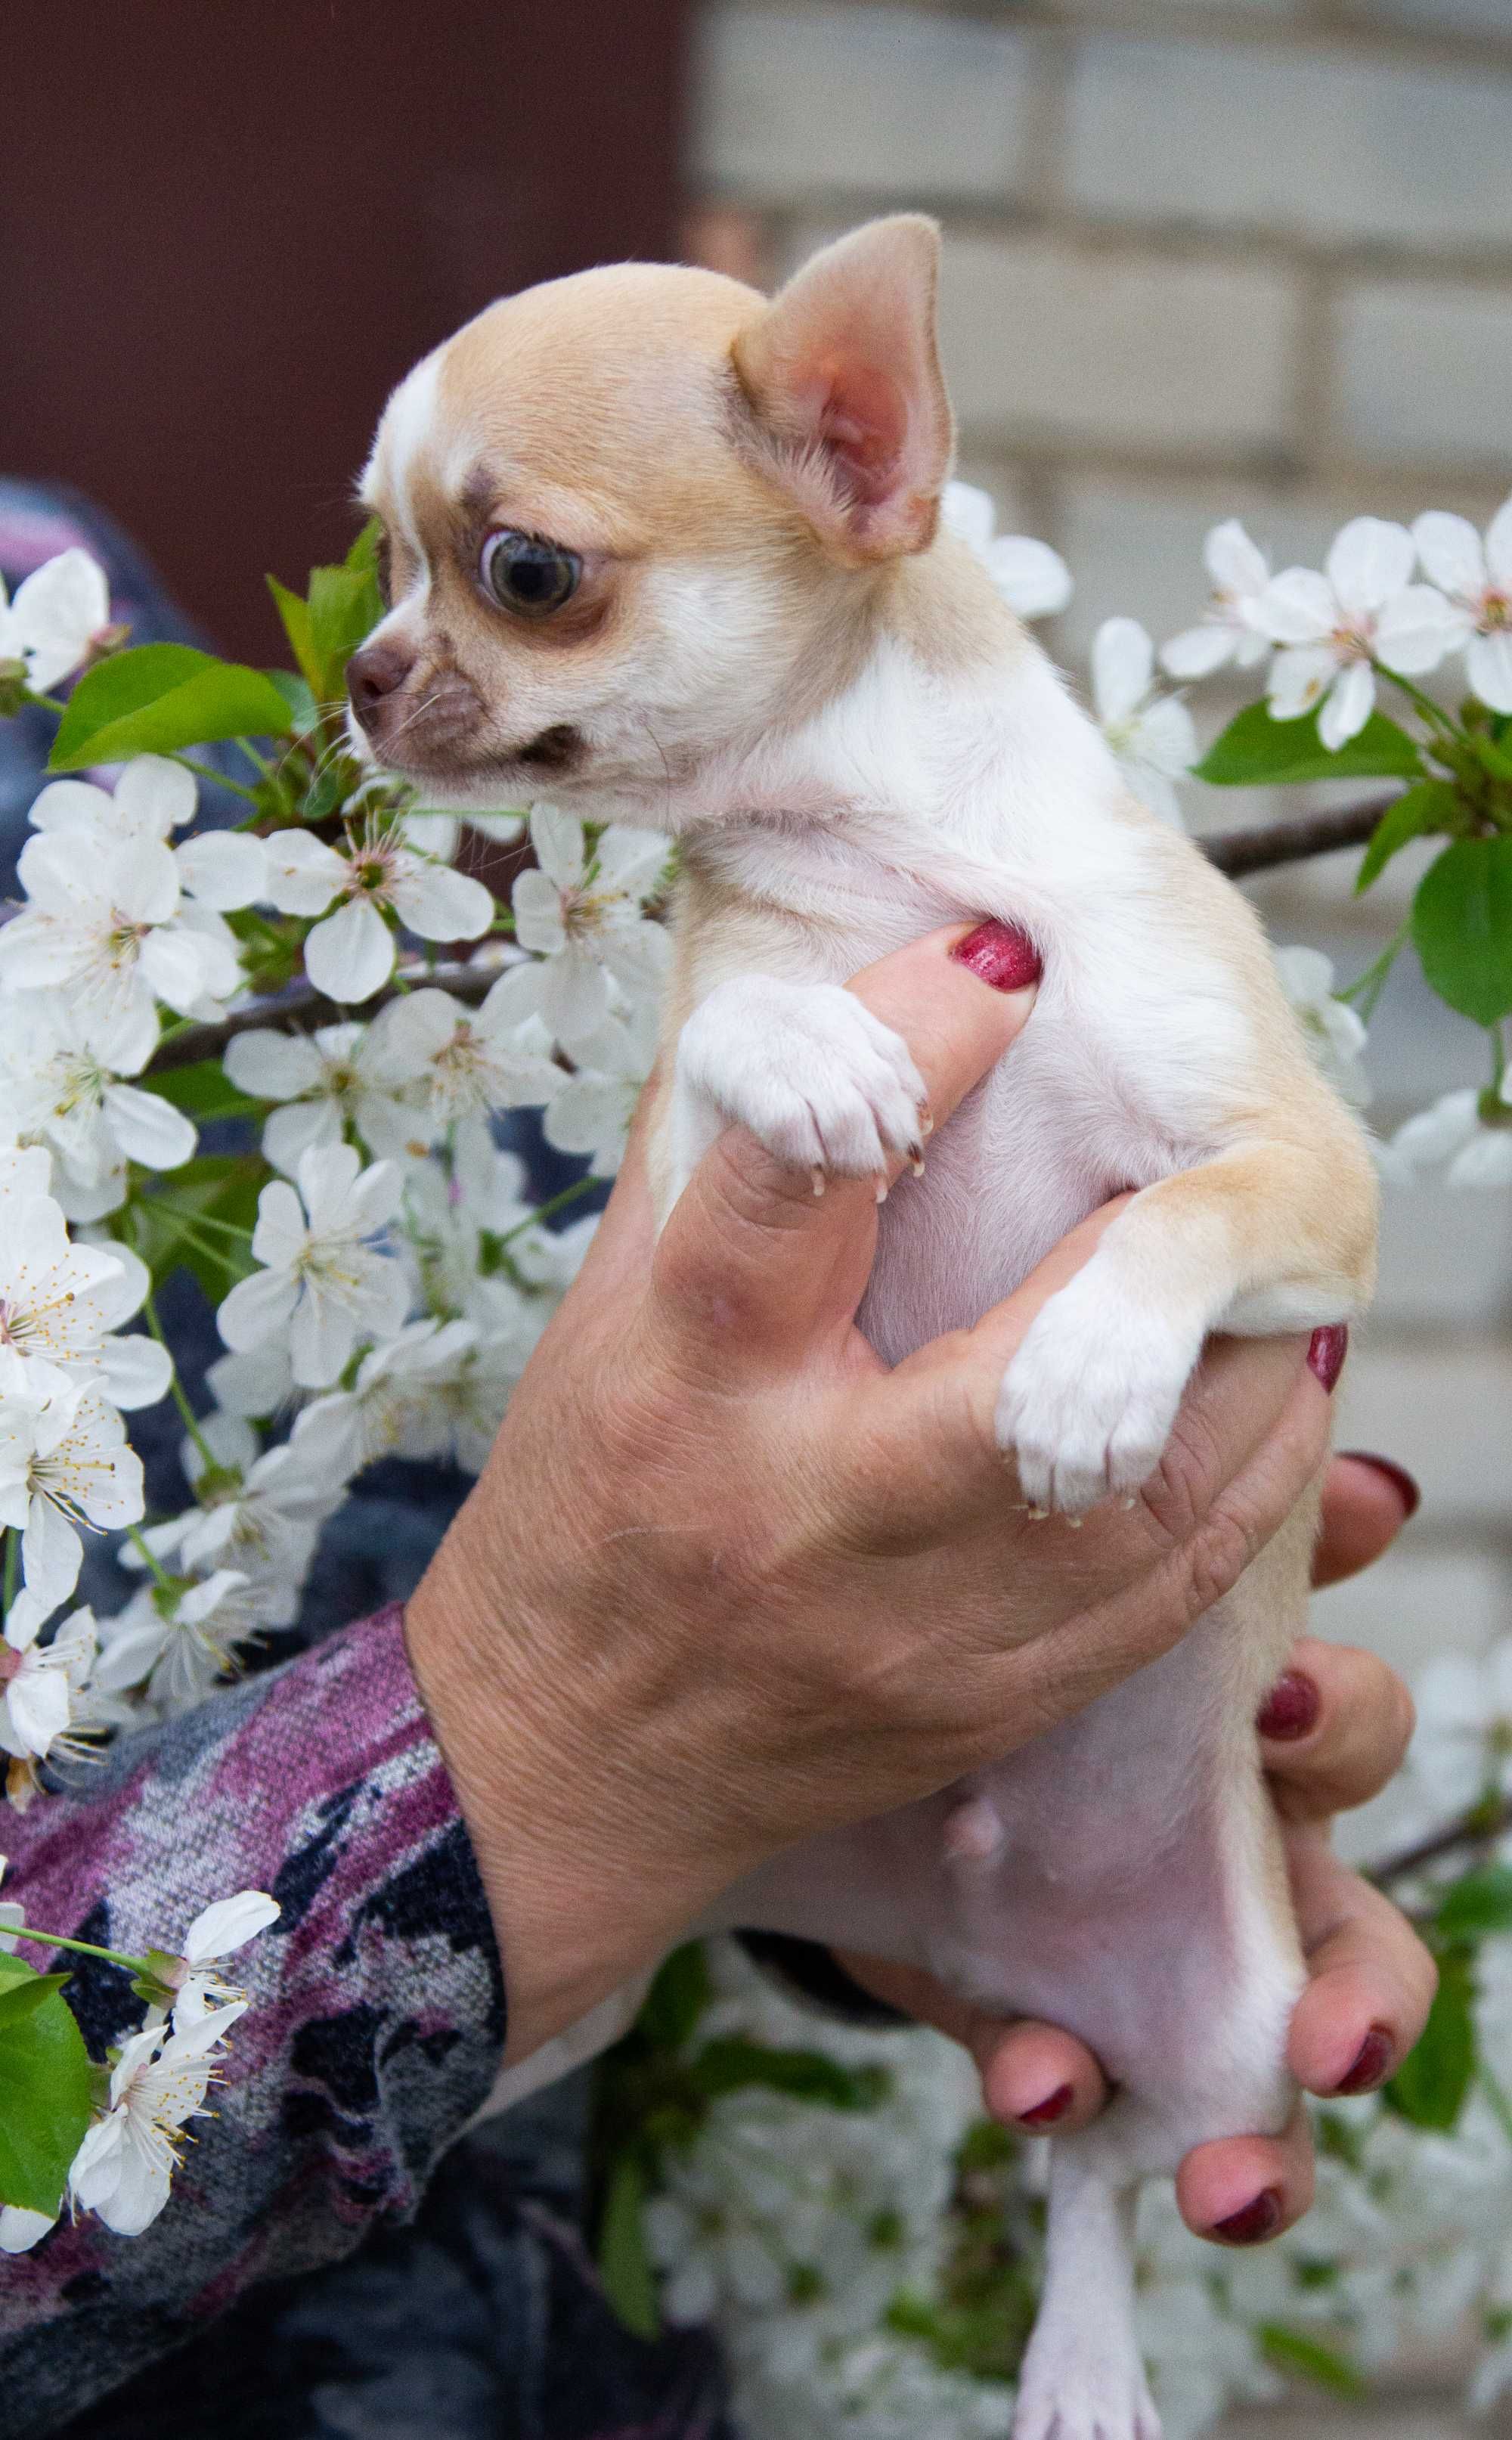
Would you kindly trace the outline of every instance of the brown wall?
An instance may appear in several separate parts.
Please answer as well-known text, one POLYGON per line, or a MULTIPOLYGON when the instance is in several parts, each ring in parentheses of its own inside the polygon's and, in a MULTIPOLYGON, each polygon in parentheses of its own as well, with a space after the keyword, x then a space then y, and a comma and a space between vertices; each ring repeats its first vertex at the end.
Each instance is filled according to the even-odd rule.
POLYGON ((261 589, 264 569, 294 579, 350 537, 347 494, 384 394, 411 361, 494 295, 590 262, 672 252, 684 0, 89 0, 7 11, 0 128, 0 471, 68 479, 116 512, 157 561, 173 590, 228 650, 271 655, 276 633, 261 589))

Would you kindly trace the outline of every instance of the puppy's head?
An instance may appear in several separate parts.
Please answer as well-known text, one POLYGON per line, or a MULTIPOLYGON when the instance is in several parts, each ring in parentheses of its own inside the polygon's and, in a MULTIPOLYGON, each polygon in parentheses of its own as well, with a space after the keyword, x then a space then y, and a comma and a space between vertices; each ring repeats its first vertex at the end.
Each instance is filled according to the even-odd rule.
POLYGON ((648 820, 707 762, 818 707, 849 672, 892 568, 933 540, 952 438, 934 333, 937 231, 911 215, 871 224, 816 256, 774 302, 722 276, 684 268, 631 265, 579 274, 495 304, 415 368, 387 404, 362 488, 383 528, 387 614, 348 667, 353 735, 369 759, 414 780, 433 801, 467 809, 546 793, 602 797, 648 820))

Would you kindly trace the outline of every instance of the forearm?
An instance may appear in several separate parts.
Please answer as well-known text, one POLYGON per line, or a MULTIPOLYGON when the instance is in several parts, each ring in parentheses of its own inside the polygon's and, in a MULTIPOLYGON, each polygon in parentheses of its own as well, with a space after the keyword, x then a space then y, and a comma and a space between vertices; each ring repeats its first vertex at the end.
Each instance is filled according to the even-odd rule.
MULTIPOLYGON (((234 1962, 252 2006, 233 2030, 212 2116, 196 2122, 168 2210, 140 2238, 118 2239, 92 2219, 62 2223, 33 2253, 6 2261, 0 2297, 5 2368, 34 2406, 78 2407, 219 2311, 251 2282, 295 2271, 347 2252, 375 2220, 408 2216, 436 2160, 487 2097, 502 2051, 505 2011, 491 1925, 462 1820, 406 1661, 398 1610, 387 1611, 151 1734, 125 1742, 101 1777, 34 1807, 15 1827, 6 1887, 34 1924, 126 1951, 176 1944, 202 1905, 250 1885, 271 1890, 283 1907, 277 1923, 234 1962)), ((87 1963, 69 1988, 96 2057, 141 2018, 122 1971, 87 1963)))

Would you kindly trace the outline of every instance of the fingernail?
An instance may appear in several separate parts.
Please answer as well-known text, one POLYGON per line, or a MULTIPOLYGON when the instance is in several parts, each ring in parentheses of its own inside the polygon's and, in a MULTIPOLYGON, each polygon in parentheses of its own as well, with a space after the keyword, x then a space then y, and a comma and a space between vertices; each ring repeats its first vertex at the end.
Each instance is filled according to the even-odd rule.
POLYGON ((1316 1724, 1320 1707, 1319 1691, 1311 1678, 1299 1672, 1289 1671, 1276 1682, 1256 1718, 1256 1728, 1262 1737, 1292 1741, 1308 1734, 1316 1724))
POLYGON ((1421 1502, 1421 1491, 1416 1481, 1407 1470, 1393 1461, 1375 1453, 1359 1450, 1351 1450, 1339 1453, 1374 1469, 1391 1481, 1404 1501, 1406 1517, 1410 1519, 1416 1512, 1421 1502))
POLYGON ((1226 2243, 1242 2246, 1262 2242, 1278 2232, 1283 2217, 1281 2197, 1277 2190, 1266 2189, 1248 2205, 1214 2226, 1209 2234, 1226 2243))
POLYGON ((1018 2123, 1026 2126, 1039 2127, 1056 2123, 1066 2114, 1074 2102, 1074 2088, 1067 2082, 1058 2087, 1038 2105, 1017 2114, 1018 2123))
POLYGON ((1307 1352, 1307 1363, 1326 1390, 1331 1392, 1342 1372, 1348 1347, 1348 1330, 1345 1324, 1324 1326, 1313 1333, 1307 1352))
POLYGON ((1335 2089, 1338 2095, 1354 2095, 1373 2090, 1386 2080, 1392 2064, 1394 2046, 1391 2034, 1386 2027, 1378 2024, 1373 2026, 1363 2040, 1348 2072, 1335 2089))
POLYGON ((999 991, 1010 992, 1025 989, 1039 980, 1042 970, 1040 955, 1027 934, 1018 927, 994 919, 982 924, 953 946, 950 956, 969 967, 979 978, 999 991))

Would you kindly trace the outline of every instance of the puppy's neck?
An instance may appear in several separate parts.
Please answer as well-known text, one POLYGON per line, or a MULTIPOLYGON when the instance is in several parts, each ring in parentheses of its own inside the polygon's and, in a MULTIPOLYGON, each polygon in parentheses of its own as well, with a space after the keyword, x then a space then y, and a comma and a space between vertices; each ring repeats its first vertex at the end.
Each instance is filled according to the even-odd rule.
POLYGON ((845 673, 801 720, 767 728, 744 745, 703 762, 688 781, 670 790, 663 819, 683 837, 687 862, 729 888, 809 911, 856 898, 920 897, 942 910, 980 903, 982 871, 1060 861, 1071 847, 1072 806, 1119 808, 1122 790, 1106 744, 967 548, 945 535, 928 552, 896 565, 871 596, 865 632, 852 637, 845 673))

